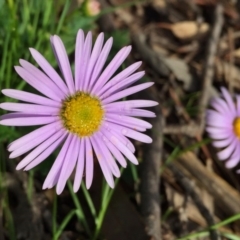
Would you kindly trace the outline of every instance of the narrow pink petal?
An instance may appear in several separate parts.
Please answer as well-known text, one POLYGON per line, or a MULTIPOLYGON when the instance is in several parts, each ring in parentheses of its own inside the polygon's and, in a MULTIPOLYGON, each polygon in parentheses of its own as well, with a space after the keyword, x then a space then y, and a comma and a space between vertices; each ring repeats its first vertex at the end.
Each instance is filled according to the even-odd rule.
POLYGON ((30 142, 27 143, 23 145, 15 150, 10 154, 9 158, 15 158, 29 151, 37 146, 43 142, 56 133, 57 130, 53 128, 54 129, 51 129, 47 132, 38 136, 30 142))
POLYGON ((83 55, 84 57, 82 58, 81 65, 82 69, 80 77, 80 90, 83 90, 85 92, 87 87, 88 81, 86 83, 86 79, 87 71, 89 66, 89 62, 91 54, 92 44, 92 34, 93 33, 89 32, 88 33, 85 40, 84 45, 84 50, 83 55))
POLYGON ((93 94, 96 94, 98 90, 102 88, 104 85, 112 76, 125 60, 129 54, 131 50, 131 46, 129 46, 121 49, 115 56, 110 63, 102 73, 93 88, 92 91, 93 94))
POLYGON ((14 111, 28 113, 34 114, 51 115, 58 115, 59 111, 59 108, 54 107, 50 107, 46 106, 32 104, 16 103, 11 103, 5 102, 7 103, 2 103, 0 104, 0 108, 6 110, 10 111, 14 111))
POLYGON ((90 58, 92 45, 92 33, 90 32, 88 32, 84 43, 82 56, 80 60, 79 64, 81 68, 81 75, 80 73, 78 83, 77 90, 83 91, 84 86, 85 82, 85 76, 87 71, 88 63, 90 58))
POLYGON ((106 143, 102 141, 102 138, 100 134, 96 133, 95 138, 95 139, 97 143, 100 148, 100 152, 101 151, 105 161, 112 173, 115 177, 119 178, 121 174, 120 173, 119 167, 117 165, 112 155, 108 149, 105 144, 106 143))
POLYGON ((121 91, 107 98, 102 101, 103 104, 111 103, 112 102, 128 96, 140 91, 141 91, 152 86, 155 83, 150 82, 149 83, 145 83, 137 85, 121 91))
POLYGON ((221 89, 223 96, 225 99, 227 103, 229 108, 234 115, 236 116, 236 110, 235 105, 233 101, 232 97, 229 93, 226 88, 222 87, 221 89))
POLYGON ((46 115, 37 114, 33 114, 27 113, 15 112, 17 113, 8 113, 1 116, 0 115, 0 120, 4 120, 18 118, 26 117, 24 118, 32 117, 45 117, 46 115))
POLYGON ((72 173, 76 165, 77 160, 78 156, 80 143, 79 139, 77 135, 72 135, 71 143, 70 144, 65 157, 64 161, 59 178, 59 180, 57 184, 57 189, 56 187, 57 194, 60 194, 63 190, 65 186, 68 179, 72 173))
POLYGON ((90 138, 94 151, 96 154, 98 161, 103 173, 106 180, 108 184, 111 188, 114 188, 114 180, 111 172, 109 168, 105 162, 101 153, 100 148, 97 143, 95 139, 94 135, 90 138))
POLYGON ((93 177, 94 164, 93 163, 93 152, 90 140, 88 139, 90 138, 86 138, 86 168, 86 188, 89 189, 92 183, 93 177))
POLYGON ((66 85, 65 84, 61 78, 55 70, 43 56, 36 50, 32 48, 30 48, 30 51, 33 57, 38 64, 42 69, 48 76, 48 77, 52 79, 59 88, 63 91, 66 96, 69 92, 66 85))
POLYGON ((239 139, 235 138, 232 143, 223 150, 217 153, 217 155, 220 161, 221 160, 225 160, 230 157, 230 156, 233 152, 237 146, 238 142, 238 140, 239 139))
POLYGON ((136 73, 130 76, 117 84, 106 91, 106 92, 99 98, 104 99, 110 96, 115 93, 120 91, 126 88, 127 88, 135 82, 137 81, 144 76, 145 72, 143 71, 136 73))
POLYGON ((54 91, 37 79, 31 74, 23 68, 19 66, 15 66, 15 69, 16 71, 21 77, 23 79, 30 85, 44 95, 54 100, 59 101, 60 99, 54 92, 54 91))
POLYGON ((53 90, 55 94, 60 98, 58 99, 63 99, 65 94, 64 93, 53 81, 49 78, 40 70, 30 63, 25 60, 21 59, 20 60, 20 65, 27 71, 35 77, 35 79, 36 79, 44 84, 49 88, 53 90))
POLYGON ((106 120, 109 121, 119 124, 124 124, 132 126, 132 128, 138 127, 143 128, 149 129, 152 128, 152 125, 146 121, 139 119, 127 116, 119 115, 112 113, 107 113, 105 117, 106 120))
POLYGON ((43 161, 46 160, 49 155, 63 142, 67 135, 66 131, 65 133, 64 133, 51 145, 37 157, 23 170, 29 170, 38 165, 43 161))
POLYGON ((115 158, 118 161, 121 166, 125 168, 127 165, 127 163, 125 159, 121 153, 107 138, 101 133, 102 135, 102 139, 108 148, 109 150, 115 158))
POLYGON ((156 117, 156 114, 153 112, 147 110, 135 109, 119 109, 121 110, 112 108, 111 107, 109 111, 106 107, 105 110, 106 108, 106 114, 111 113, 123 115, 137 117, 156 117))
POLYGON ((140 132, 145 132, 146 130, 146 128, 144 127, 138 126, 134 124, 130 123, 126 121, 120 121, 115 118, 110 117, 106 116, 105 118, 105 122, 108 124, 115 124, 117 126, 122 127, 126 127, 134 129, 140 132))
POLYGON ((216 112, 218 111, 208 109, 206 112, 206 118, 210 120, 208 121, 212 121, 215 122, 215 119, 226 122, 227 123, 229 124, 227 125, 232 125, 233 122, 235 117, 233 115, 232 117, 230 112, 223 114, 216 112))
POLYGON ((23 91, 19 90, 9 89, 5 89, 1 91, 3 92, 2 93, 7 96, 15 99, 23 101, 37 104, 54 107, 60 108, 61 107, 61 103, 41 96, 23 91))
POLYGON ((55 175, 54 175, 46 188, 41 188, 43 189, 46 189, 47 188, 50 189, 54 187, 57 183, 59 179, 61 169, 59 170, 56 172, 55 171, 55 175))
POLYGON ((73 135, 69 134, 59 153, 51 169, 48 174, 46 179, 45 180, 43 185, 43 189, 49 188, 53 186, 53 181, 55 182, 57 175, 57 181, 59 178, 60 173, 65 157, 67 152, 70 144, 70 139, 71 141, 72 136, 73 135))
POLYGON ((158 102, 153 101, 149 100, 126 100, 128 101, 123 101, 115 102, 104 105, 104 108, 107 109, 117 109, 121 110, 122 109, 127 110, 133 108, 151 107, 158 105, 158 102))
POLYGON ((240 161, 240 160, 239 156, 234 156, 236 157, 231 157, 229 161, 228 159, 225 165, 226 167, 227 168, 231 168, 229 169, 236 167, 240 161))
POLYGON ((229 160, 228 159, 225 166, 228 168, 234 168, 240 161, 240 143, 238 139, 238 143, 235 149, 235 150, 229 160))
POLYGON ((56 122, 49 124, 45 126, 39 128, 33 131, 18 139, 12 142, 8 147, 8 151, 13 151, 19 148, 27 143, 31 142, 32 141, 40 135, 45 134, 46 134, 52 129, 60 129, 61 125, 61 123, 59 122, 56 122))
POLYGON ((77 34, 76 42, 75 57, 75 89, 78 90, 79 90, 80 83, 81 69, 82 69, 81 62, 82 57, 83 59, 83 54, 84 38, 84 34, 83 30, 80 29, 77 34))
POLYGON ((79 152, 77 160, 76 172, 75 175, 74 184, 73 188, 74 192, 77 192, 79 189, 82 181, 84 169, 86 158, 86 140, 85 138, 81 138, 81 141, 79 138, 78 141, 80 144, 79 148, 79 152))
POLYGON ((240 96, 238 95, 236 96, 237 104, 236 103, 237 107, 236 106, 237 110, 237 114, 239 118, 240 116, 240 96))
POLYGON ((216 140, 220 140, 228 138, 230 134, 228 133, 224 133, 214 134, 208 133, 208 134, 211 138, 216 140))
POLYGON ((111 38, 108 39, 103 48, 99 56, 94 68, 91 78, 88 91, 90 92, 92 88, 95 84, 96 80, 97 81, 101 71, 106 61, 112 46, 113 40, 112 36, 111 38))
MULTIPOLYGON (((2 115, 4 116, 1 116, 0 124, 2 125, 11 126, 27 126, 42 125, 51 123, 56 121, 60 118, 57 116, 39 116, 41 115, 34 117, 20 117, 5 119, 1 119, 6 115, 2 115)), ((5 114, 8 115, 10 116, 10 114, 5 114)))
POLYGON ((109 123, 105 122, 103 126, 122 142, 125 146, 129 148, 129 150, 133 153, 135 152, 135 148, 131 141, 122 134, 122 128, 124 127, 115 124, 113 123, 109 123))
POLYGON ((208 125, 216 127, 222 127, 230 129, 232 129, 232 124, 234 119, 230 117, 227 115, 222 115, 217 113, 216 111, 212 110, 207 110, 206 121, 207 125, 208 125))
POLYGON ((83 89, 84 91, 88 91, 89 89, 89 85, 91 76, 93 72, 95 64, 99 57, 100 53, 102 49, 104 38, 104 34, 102 33, 100 33, 94 45, 90 59, 88 64, 87 71, 84 83, 84 87, 83 89))
POLYGON ((130 138, 137 140, 141 142, 148 143, 152 143, 152 139, 148 136, 144 134, 138 132, 134 130, 126 128, 123 128, 122 130, 122 134, 130 138))
POLYGON ((222 99, 218 97, 214 97, 216 98, 212 98, 210 103, 211 107, 212 107, 218 111, 220 113, 224 114, 228 112, 232 112, 231 111, 228 106, 226 102, 227 101, 225 101, 222 99))
POLYGON ((209 133, 216 134, 217 137, 218 134, 222 134, 223 133, 229 136, 229 135, 233 133, 233 127, 232 129, 219 127, 206 127, 206 131, 209 133))
POLYGON ((237 137, 233 134, 231 135, 227 138, 223 140, 213 141, 212 143, 214 147, 221 148, 226 147, 237 137))
MULTIPOLYGON (((49 138, 44 141, 27 155, 17 166, 16 169, 19 170, 25 167, 30 163, 40 154, 47 148, 63 135, 64 135, 64 131, 62 130, 60 130, 52 134, 49 138)), ((26 170, 28 170, 27 168, 26 170)))
POLYGON ((112 142, 119 151, 123 153, 123 155, 125 155, 127 159, 128 159, 133 163, 137 165, 138 163, 137 159, 136 158, 132 152, 116 137, 110 132, 107 130, 101 132, 106 136, 106 137, 108 140, 112 142))
POLYGON ((141 61, 139 62, 137 62, 131 65, 122 71, 114 77, 107 82, 103 87, 103 88, 99 90, 98 95, 99 96, 100 96, 111 88, 115 86, 117 84, 125 79, 138 69, 142 63, 141 61))
POLYGON ((61 39, 58 36, 54 35, 52 39, 53 44, 56 52, 57 58, 58 56, 59 63, 61 66, 61 70, 67 85, 70 92, 70 94, 74 94, 75 90, 74 83, 72 75, 72 73, 68 57, 64 46, 61 39))

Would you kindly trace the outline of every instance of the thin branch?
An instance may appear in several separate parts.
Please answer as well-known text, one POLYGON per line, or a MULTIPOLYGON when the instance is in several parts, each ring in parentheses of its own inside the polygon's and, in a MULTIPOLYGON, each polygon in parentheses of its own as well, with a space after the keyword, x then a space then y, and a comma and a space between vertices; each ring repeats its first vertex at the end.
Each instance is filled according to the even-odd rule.
POLYGON ((188 124, 184 125, 169 125, 165 126, 163 130, 164 134, 183 134, 187 135, 191 137, 195 137, 199 132, 199 126, 195 124, 188 124))
POLYGON ((199 102, 199 107, 200 111, 199 114, 200 128, 201 132, 203 131, 205 124, 205 110, 207 106, 210 97, 209 90, 211 87, 213 79, 214 73, 214 63, 218 45, 220 34, 221 33, 224 21, 223 14, 223 7, 219 2, 216 6, 214 14, 214 22, 211 34, 209 40, 207 50, 206 60, 206 64, 203 72, 202 83, 202 87, 201 96, 199 102))
POLYGON ((141 211, 145 221, 146 229, 148 235, 154 240, 161 240, 160 208, 160 201, 159 190, 160 182, 159 171, 161 162, 162 150, 163 138, 162 134, 163 124, 163 118, 160 114, 159 107, 156 107, 154 111, 158 116, 151 121, 153 126, 153 130, 149 133, 154 141, 149 145, 145 145, 143 157, 142 170, 143 168, 141 179, 141 211))
MULTIPOLYGON (((210 226, 214 225, 214 221, 212 216, 207 208, 206 208, 201 199, 194 189, 190 181, 187 177, 185 177, 183 173, 180 172, 178 168, 177 168, 173 165, 168 166, 175 176, 175 177, 181 186, 185 191, 192 199, 198 208, 202 215, 206 220, 209 226, 210 226)), ((211 231, 210 229, 210 234, 211 240, 219 240, 220 238, 217 232, 217 231, 212 229, 211 231)))
POLYGON ((165 77, 169 76, 170 72, 170 70, 166 64, 165 65, 164 57, 159 54, 156 54, 146 43, 146 38, 144 34, 139 30, 136 27, 133 31, 131 39, 132 39, 133 45, 136 49, 137 51, 140 55, 143 60, 158 74, 165 77))

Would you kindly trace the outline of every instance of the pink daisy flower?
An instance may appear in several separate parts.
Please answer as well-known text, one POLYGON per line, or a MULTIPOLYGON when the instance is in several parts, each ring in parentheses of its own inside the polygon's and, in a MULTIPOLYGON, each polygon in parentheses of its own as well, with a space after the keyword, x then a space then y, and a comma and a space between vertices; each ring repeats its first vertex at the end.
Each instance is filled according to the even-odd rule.
POLYGON ((85 7, 86 13, 90 16, 94 16, 100 13, 100 8, 101 6, 99 1, 97 0, 89 0, 85 2, 85 7))
POLYGON ((207 110, 206 123, 207 125, 206 130, 211 138, 213 139, 213 146, 218 148, 222 148, 222 150, 218 152, 217 156, 218 156, 219 160, 226 160, 226 167, 231 168, 235 167, 240 161, 240 96, 237 95, 234 100, 229 93, 225 88, 221 88, 222 97, 213 98, 210 104, 214 110, 207 110))
POLYGON ((75 73, 73 77, 67 54, 61 39, 56 35, 51 37, 51 45, 63 77, 62 79, 59 75, 43 56, 35 49, 30 49, 31 54, 42 70, 40 70, 30 63, 21 59, 20 66, 16 66, 15 70, 25 81, 43 95, 39 95, 19 90, 7 89, 2 90, 4 95, 28 103, 1 103, 0 108, 14 112, 1 116, 0 124, 10 126, 23 126, 44 125, 11 143, 7 148, 11 153, 9 158, 15 158, 28 153, 17 166, 17 170, 21 169, 28 170, 34 167, 46 159, 56 148, 62 144, 61 149, 43 185, 43 189, 50 188, 56 185, 56 190, 58 194, 62 192, 68 179, 75 167, 76 171, 73 188, 75 192, 79 189, 84 173, 86 177, 86 187, 90 188, 93 178, 94 162, 93 158, 95 153, 105 178, 110 187, 114 188, 114 177, 120 177, 120 171, 116 161, 124 168, 127 164, 125 158, 135 164, 139 163, 134 155, 135 147, 127 137, 146 143, 152 143, 151 137, 141 133, 152 127, 150 123, 134 117, 155 117, 155 113, 139 108, 155 106, 157 102, 146 100, 134 100, 116 101, 154 85, 149 82, 129 87, 144 75, 143 71, 134 73, 140 66, 141 62, 134 63, 113 77, 113 75, 127 57, 131 50, 130 46, 122 48, 105 68, 104 67, 112 45, 112 38, 108 39, 103 46, 104 38, 103 32, 98 36, 92 50, 92 35, 90 31, 85 38, 83 31, 79 30, 76 41, 75 62, 75 73))

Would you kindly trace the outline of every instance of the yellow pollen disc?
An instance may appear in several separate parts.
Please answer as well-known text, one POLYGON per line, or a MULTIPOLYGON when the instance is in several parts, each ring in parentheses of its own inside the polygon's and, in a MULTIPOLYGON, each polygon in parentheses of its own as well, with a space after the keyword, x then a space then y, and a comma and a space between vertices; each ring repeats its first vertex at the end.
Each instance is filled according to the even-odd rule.
POLYGON ((235 118, 235 119, 233 123, 233 126, 234 132, 239 139, 240 137, 240 117, 239 117, 235 118))
POLYGON ((60 115, 63 121, 65 127, 71 132, 76 134, 81 137, 90 136, 99 129, 102 120, 104 115, 104 111, 102 108, 100 100, 94 97, 93 97, 86 93, 82 92, 79 92, 63 101, 62 109, 61 107, 60 115))

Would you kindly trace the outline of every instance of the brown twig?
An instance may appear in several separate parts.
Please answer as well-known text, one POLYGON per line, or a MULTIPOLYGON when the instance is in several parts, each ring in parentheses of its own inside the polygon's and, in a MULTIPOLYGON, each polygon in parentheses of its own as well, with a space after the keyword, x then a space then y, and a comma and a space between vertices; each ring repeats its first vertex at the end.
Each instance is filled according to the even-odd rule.
POLYGON ((187 135, 191 137, 195 137, 198 133, 199 129, 199 126, 195 124, 188 124, 184 125, 168 125, 164 127, 164 134, 183 134, 187 135))
POLYGON ((204 129, 205 123, 205 110, 207 106, 210 97, 209 90, 212 84, 214 73, 214 62, 217 50, 218 43, 220 35, 223 25, 224 21, 223 14, 223 7, 219 2, 216 6, 214 14, 214 22, 211 34, 209 40, 207 50, 206 62, 205 67, 203 72, 202 83, 202 89, 201 96, 199 102, 199 108, 200 112, 199 113, 200 129, 201 133, 204 129))
POLYGON ((229 89, 232 94, 233 91, 233 84, 234 86, 233 82, 234 80, 233 78, 232 71, 234 64, 234 45, 233 30, 234 29, 230 28, 228 30, 228 34, 229 50, 229 70, 227 74, 228 78, 229 85, 229 89))
MULTIPOLYGON (((112 14, 105 14, 101 16, 98 21, 99 26, 101 30, 101 31, 106 32, 111 32, 115 30, 115 27, 112 14)), ((102 9, 109 7, 109 5, 106 0, 99 0, 102 9)))
POLYGON ((170 70, 164 61, 164 57, 159 54, 156 54, 153 50, 148 47, 146 43, 146 39, 145 35, 140 32, 141 31, 136 28, 133 30, 132 37, 133 45, 136 49, 137 51, 140 55, 143 61, 144 61, 159 75, 165 77, 169 76, 170 72, 170 70))
MULTIPOLYGON (((3 220, 2 206, 0 206, 0 240, 5 240, 4 233, 3 223, 2 218, 3 220)), ((0 201, 2 201, 1 196, 0 194, 0 201)))
POLYGON ((43 223, 42 225, 41 213, 38 208, 34 209, 33 205, 29 201, 25 192, 21 185, 21 181, 16 174, 13 173, 5 175, 5 180, 2 187, 6 188, 13 197, 12 197, 17 204, 14 205, 14 211, 12 211, 13 219, 14 221, 16 238, 19 239, 32 240, 32 239, 36 240, 40 240, 44 238, 43 223))
MULTIPOLYGON (((177 168, 173 165, 168 166, 175 176, 177 180, 181 186, 185 191, 192 199, 198 208, 199 210, 206 220, 209 226, 210 226, 214 225, 214 221, 212 216, 207 208, 206 208, 201 199, 194 189, 190 181, 185 175, 180 172, 178 168, 177 168)), ((213 230, 210 230, 210 234, 211 240, 219 240, 220 238, 216 230, 211 229, 213 230)))
POLYGON ((162 146, 163 140, 162 135, 163 123, 163 119, 160 113, 159 107, 156 107, 155 110, 157 117, 152 120, 153 129, 150 134, 153 140, 152 144, 146 146, 144 150, 142 167, 143 169, 141 179, 142 179, 141 186, 141 211, 144 217, 145 222, 146 226, 146 232, 153 240, 157 240, 161 239, 161 233, 160 226, 161 228, 160 219, 160 205, 159 190, 160 180, 159 173, 162 151, 162 146))

